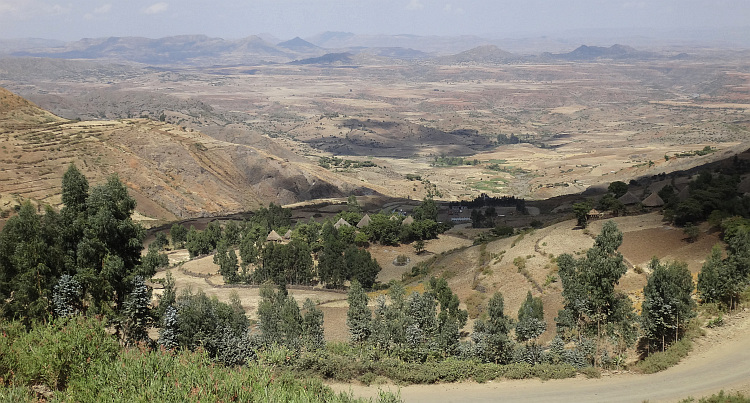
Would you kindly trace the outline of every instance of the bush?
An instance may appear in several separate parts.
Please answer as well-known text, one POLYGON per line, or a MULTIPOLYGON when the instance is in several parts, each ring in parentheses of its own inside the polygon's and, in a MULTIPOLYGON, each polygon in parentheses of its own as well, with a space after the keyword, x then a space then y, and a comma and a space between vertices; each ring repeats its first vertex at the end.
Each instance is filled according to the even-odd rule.
POLYGON ((42 384, 54 390, 63 390, 71 379, 87 376, 88 363, 92 361, 107 361, 115 357, 119 348, 117 341, 107 333, 103 322, 96 319, 79 317, 67 319, 59 319, 45 326, 39 325, 34 327, 27 333, 18 322, 0 324, 0 377, 13 384, 27 386, 42 384))
MULTIPOLYGON (((722 390, 717 394, 707 397, 702 398, 697 402, 702 403, 749 403, 750 399, 739 392, 735 394, 727 394, 722 390)), ((680 401, 680 403, 694 403, 695 399, 691 397, 680 401)))
MULTIPOLYGON (((0 322, 0 378, 4 379, 0 387, 0 400, 17 402, 36 401, 29 387, 42 384, 54 390, 54 401, 96 402, 105 401, 152 401, 175 402, 198 401, 264 401, 351 402, 356 400, 347 394, 337 394, 314 378, 301 378, 288 372, 274 372, 271 368, 261 365, 231 368, 216 364, 203 349, 196 351, 183 350, 175 353, 164 350, 150 350, 141 346, 122 350, 112 336, 108 335, 102 322, 95 319, 76 317, 71 319, 61 319, 47 325, 36 325, 28 334, 19 322, 0 322)), ((396 396, 382 392, 377 401, 392 402, 398 400, 396 396)))
POLYGON ((664 352, 656 352, 651 354, 641 361, 635 364, 635 370, 645 374, 650 374, 662 371, 675 365, 683 358, 687 356, 692 349, 692 340, 700 335, 701 331, 698 325, 695 321, 691 321, 689 326, 683 338, 669 346, 664 352))

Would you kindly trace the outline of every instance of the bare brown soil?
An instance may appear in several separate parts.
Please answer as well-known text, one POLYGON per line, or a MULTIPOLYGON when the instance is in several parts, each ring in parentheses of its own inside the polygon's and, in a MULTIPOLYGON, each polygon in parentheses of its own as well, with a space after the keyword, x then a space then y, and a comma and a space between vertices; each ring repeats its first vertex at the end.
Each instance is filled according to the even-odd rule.
POLYGON ((239 211, 272 201, 284 204, 351 193, 422 199, 426 190, 420 181, 408 181, 405 175, 416 175, 435 184, 445 200, 472 198, 482 193, 539 199, 580 192, 591 186, 694 167, 748 149, 750 85, 746 59, 711 52, 707 58, 583 63, 558 62, 503 64, 478 62, 426 64, 357 59, 354 66, 288 65, 252 65, 197 67, 151 70, 103 64, 97 67, 97 77, 84 77, 75 71, 90 71, 89 63, 66 61, 66 75, 59 74, 59 64, 37 59, 0 60, 0 69, 6 73, 0 84, 32 96, 33 100, 65 116, 113 120, 143 115, 191 128, 225 142, 220 156, 212 149, 186 161, 198 162, 203 171, 179 170, 186 155, 147 148, 160 164, 147 164, 149 155, 140 153, 138 158, 117 158, 106 153, 100 156, 113 167, 135 163, 147 171, 157 169, 179 178, 185 175, 211 178, 192 183, 148 185, 141 176, 132 180, 134 190, 179 217, 239 211), (373 162, 375 167, 317 167, 321 156, 373 162), (433 166, 434 158, 442 155, 477 160, 479 165, 433 166), (180 186, 186 206, 176 201, 159 199, 160 189, 180 186), (663 158, 712 146, 718 151, 701 157, 663 158), (530 144, 497 145, 497 134, 517 136, 530 144), (229 151, 227 143, 251 147, 252 153, 245 148, 229 151), (29 77, 25 63, 33 64, 35 74, 29 77))

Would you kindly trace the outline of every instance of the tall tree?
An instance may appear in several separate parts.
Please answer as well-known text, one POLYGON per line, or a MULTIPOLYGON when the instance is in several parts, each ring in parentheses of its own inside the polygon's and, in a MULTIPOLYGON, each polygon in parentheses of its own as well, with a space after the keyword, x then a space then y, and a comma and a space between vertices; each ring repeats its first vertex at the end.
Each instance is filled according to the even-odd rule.
POLYGON ((478 356, 486 362, 500 363, 504 364, 510 362, 512 355, 512 342, 508 335, 513 325, 512 320, 504 314, 504 298, 500 292, 494 294, 488 303, 488 315, 487 319, 478 319, 474 325, 474 331, 471 338, 475 342, 478 356))
POLYGON ((521 342, 526 342, 530 340, 535 339, 541 335, 546 329, 546 323, 544 319, 543 303, 540 297, 533 298, 529 290, 525 299, 518 312, 518 321, 515 330, 517 340, 521 342))
POLYGON ((460 302, 457 295, 453 293, 444 278, 438 278, 432 277, 429 281, 428 293, 434 297, 439 304, 440 311, 437 316, 437 340, 438 348, 442 351, 444 355, 452 355, 457 352, 459 341, 460 331, 466 324, 468 317, 468 312, 459 308, 460 302))
POLYGON ((559 273, 563 287, 564 308, 559 313, 556 319, 558 331, 561 335, 574 336, 580 338, 586 335, 595 335, 600 339, 605 333, 620 342, 619 348, 623 349, 635 341, 634 315, 631 302, 627 296, 615 292, 615 287, 627 270, 622 256, 617 250, 622 242, 622 234, 613 221, 606 221, 601 232, 596 238, 594 246, 589 249, 584 257, 577 259, 568 254, 560 255, 558 259, 559 273))
POLYGON ((692 276, 685 263, 677 262, 672 262, 668 264, 662 264, 657 258, 653 258, 649 265, 652 272, 644 289, 644 301, 642 305, 641 322, 644 335, 651 346, 665 348, 666 341, 677 341, 681 330, 695 315, 695 302, 691 296, 694 287, 692 276))
POLYGON ((587 201, 584 202, 574 203, 572 207, 577 221, 577 225, 582 228, 586 228, 588 224, 588 214, 591 209, 591 204, 587 201))
POLYGON ((324 331, 323 327, 324 319, 323 313, 310 298, 307 298, 303 304, 302 315, 302 345, 309 351, 313 351, 321 349, 325 346, 324 331))
MULTIPOLYGON (((101 296, 115 303, 115 309, 121 309, 129 289, 129 283, 140 263, 142 246, 145 230, 131 219, 136 203, 117 176, 109 176, 107 183, 93 187, 86 203, 86 226, 83 237, 77 248, 77 262, 80 269, 88 270, 81 282, 93 295, 101 296)), ((103 301, 96 301, 97 305, 103 301)))
POLYGON ((368 297, 364 290, 358 281, 354 280, 351 284, 347 299, 348 299, 349 308, 347 312, 347 321, 352 342, 359 344, 365 343, 369 339, 372 329, 372 313, 368 306, 368 297))

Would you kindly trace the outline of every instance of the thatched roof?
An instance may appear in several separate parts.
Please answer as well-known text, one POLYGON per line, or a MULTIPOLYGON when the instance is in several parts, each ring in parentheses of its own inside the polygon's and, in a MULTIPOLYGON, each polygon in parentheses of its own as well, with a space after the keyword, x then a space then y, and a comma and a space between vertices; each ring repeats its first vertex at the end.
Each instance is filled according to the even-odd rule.
POLYGON ((402 225, 410 225, 414 223, 414 219, 412 216, 408 216, 402 221, 402 225))
POLYGON ((660 207, 664 205, 665 204, 662 198, 656 193, 652 193, 652 194, 642 201, 643 206, 648 207, 660 207))
POLYGON ((291 239, 292 233, 291 229, 289 230, 284 234, 283 238, 286 239, 291 239))
POLYGON ((690 193, 689 186, 685 186, 683 189, 678 192, 677 197, 679 201, 683 201, 689 198, 690 197, 690 193))
POLYGON ((342 226, 351 227, 351 226, 352 225, 342 218, 340 218, 334 225, 335 228, 338 229, 342 226))
POLYGON ((272 230, 267 237, 266 240, 267 241, 272 242, 270 241, 276 242, 280 242, 284 239, 274 230, 272 230))
POLYGON ((602 214, 602 213, 597 210, 593 208, 586 214, 589 216, 598 216, 602 214))
POLYGON ((363 218, 360 220, 356 226, 359 228, 363 228, 369 225, 371 222, 372 221, 368 214, 365 214, 363 218))
POLYGON ((627 193, 619 198, 617 199, 625 205, 630 205, 639 203, 641 200, 636 195, 631 192, 627 192, 627 193))

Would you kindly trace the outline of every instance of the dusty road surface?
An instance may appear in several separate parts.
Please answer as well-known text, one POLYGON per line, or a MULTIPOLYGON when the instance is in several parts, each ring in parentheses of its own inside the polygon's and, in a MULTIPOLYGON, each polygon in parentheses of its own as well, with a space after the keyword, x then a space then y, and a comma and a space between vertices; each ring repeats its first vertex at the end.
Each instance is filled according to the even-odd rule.
MULTIPOLYGON (((401 388, 391 385, 381 386, 383 390, 400 391, 402 399, 407 403, 416 402, 565 402, 576 403, 599 402, 666 402, 677 401, 689 396, 702 397, 721 391, 740 391, 746 394, 750 392, 750 312, 745 311, 732 318, 732 322, 725 327, 715 330, 707 329, 707 335, 696 342, 695 350, 680 364, 666 371, 652 375, 624 374, 605 376, 600 379, 576 379, 543 381, 535 380, 511 381, 496 381, 483 384, 469 383, 406 386, 401 388)), ((336 384, 333 389, 344 391, 351 390, 355 396, 376 396, 379 388, 336 384)))

